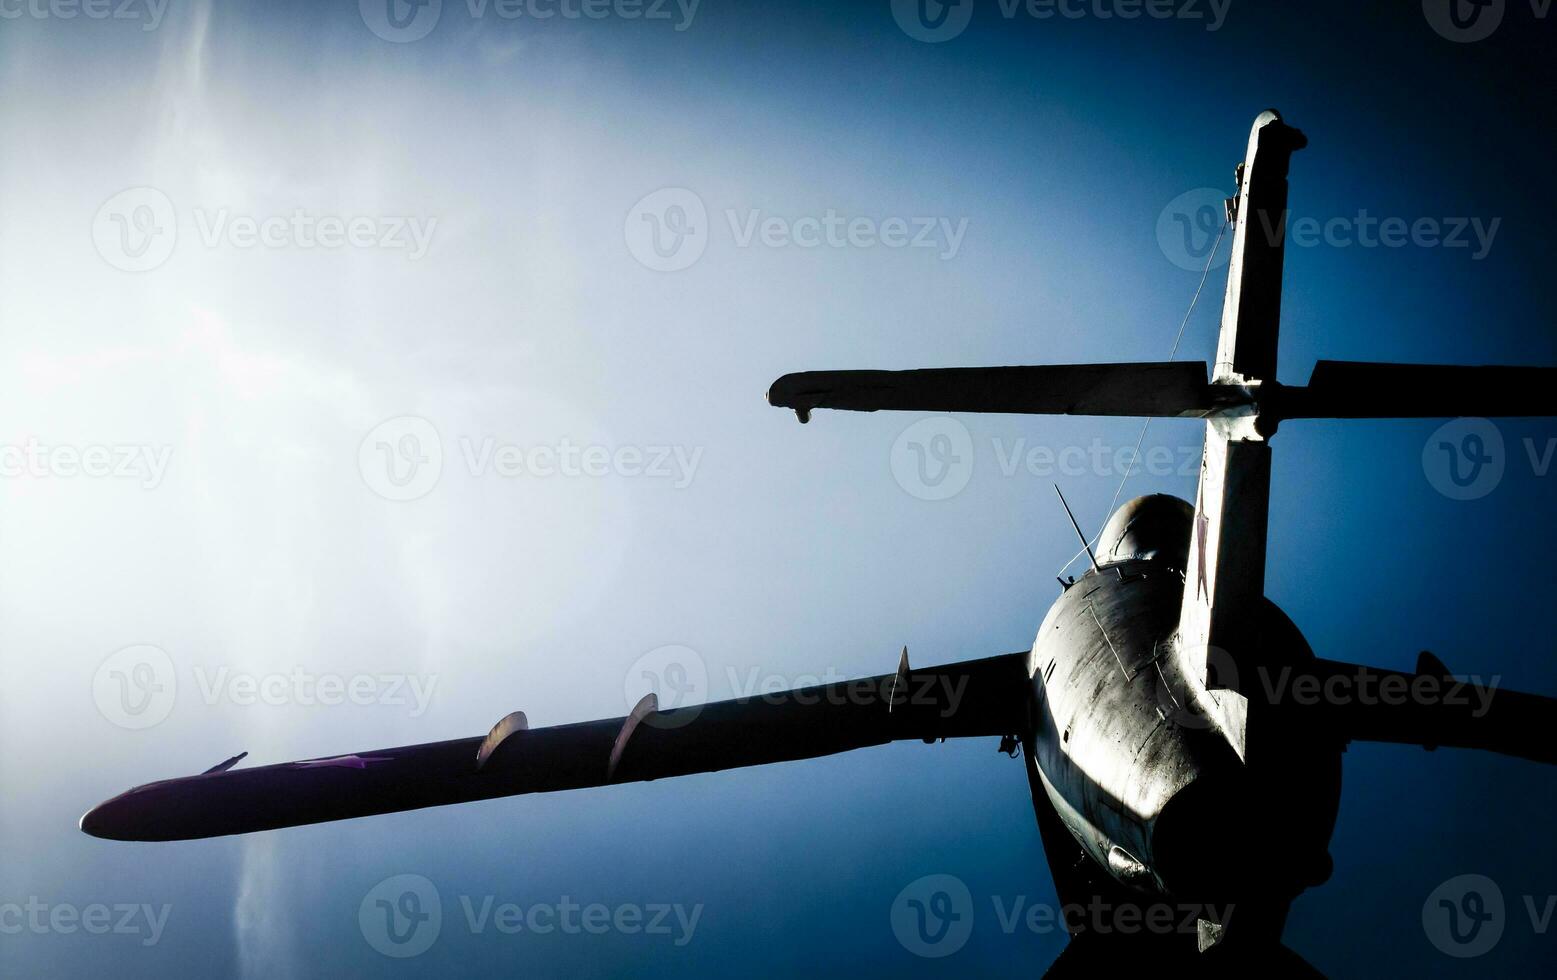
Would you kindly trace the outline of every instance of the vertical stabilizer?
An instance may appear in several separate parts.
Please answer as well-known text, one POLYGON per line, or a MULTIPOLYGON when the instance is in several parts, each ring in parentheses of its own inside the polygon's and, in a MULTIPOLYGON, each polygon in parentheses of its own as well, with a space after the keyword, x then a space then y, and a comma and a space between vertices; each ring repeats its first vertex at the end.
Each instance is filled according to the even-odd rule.
POLYGON ((1238 691, 1239 664, 1248 664, 1257 642, 1258 613, 1263 598, 1271 453, 1258 414, 1258 388, 1275 382, 1288 189, 1287 174, 1291 153, 1307 144, 1306 139, 1271 110, 1261 114, 1253 125, 1244 162, 1238 168, 1238 190, 1230 208, 1235 225, 1213 383, 1247 389, 1247 407, 1208 418, 1179 631, 1182 652, 1211 690, 1208 711, 1242 758, 1245 751, 1247 701, 1238 691))

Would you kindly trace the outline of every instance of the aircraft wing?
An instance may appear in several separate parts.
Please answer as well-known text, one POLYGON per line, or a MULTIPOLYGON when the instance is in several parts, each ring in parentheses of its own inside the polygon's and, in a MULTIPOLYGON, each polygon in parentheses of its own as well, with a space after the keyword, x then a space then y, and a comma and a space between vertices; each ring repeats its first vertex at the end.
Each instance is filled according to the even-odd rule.
POLYGON ((165 780, 132 789, 91 809, 80 821, 84 832, 107 839, 157 841, 214 837, 523 794, 663 778, 822 756, 903 739, 1017 735, 1027 730, 1030 690, 1026 651, 927 669, 908 669, 906 651, 897 673, 764 695, 659 711, 650 694, 628 716, 529 730, 518 712, 501 720, 488 736, 382 749, 245 769, 229 768, 236 758, 201 774, 165 780))
POLYGON ((1557 699, 1502 688, 1498 678, 1457 680, 1436 656, 1420 653, 1415 674, 1321 659, 1304 666, 1302 672, 1312 678, 1311 691, 1340 691, 1340 696, 1311 698, 1312 704, 1296 704, 1276 709, 1300 712, 1309 723, 1351 740, 1421 745, 1431 750, 1443 746, 1483 750, 1549 764, 1557 764, 1557 742, 1549 735, 1557 721, 1557 699))

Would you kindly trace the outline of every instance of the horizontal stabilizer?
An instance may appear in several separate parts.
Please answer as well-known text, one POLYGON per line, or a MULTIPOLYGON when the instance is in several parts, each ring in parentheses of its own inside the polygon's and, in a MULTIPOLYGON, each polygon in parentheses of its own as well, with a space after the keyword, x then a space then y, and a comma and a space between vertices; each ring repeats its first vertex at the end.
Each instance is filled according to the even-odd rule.
POLYGON ((1317 361, 1307 388, 1281 388, 1273 405, 1262 400, 1262 405, 1282 418, 1448 418, 1466 416, 1492 417, 1557 416, 1557 367, 1423 365, 1332 361, 1317 361))
POLYGON ((793 409, 805 422, 814 408, 860 411, 897 410, 913 411, 1118 416, 1200 417, 1214 408, 1203 362, 1149 362, 1137 363, 924 369, 897 371, 868 370, 814 371, 784 375, 772 384, 767 397, 771 405, 793 409))
POLYGON ((1010 735, 1027 730, 1029 695, 1026 651, 967 662, 661 711, 646 697, 629 716, 531 730, 517 721, 495 727, 496 745, 477 762, 481 737, 393 748, 313 760, 207 773, 146 784, 105 802, 83 816, 80 827, 90 835, 111 839, 148 841, 205 838, 501 797, 655 779, 823 756, 897 740, 1010 735))

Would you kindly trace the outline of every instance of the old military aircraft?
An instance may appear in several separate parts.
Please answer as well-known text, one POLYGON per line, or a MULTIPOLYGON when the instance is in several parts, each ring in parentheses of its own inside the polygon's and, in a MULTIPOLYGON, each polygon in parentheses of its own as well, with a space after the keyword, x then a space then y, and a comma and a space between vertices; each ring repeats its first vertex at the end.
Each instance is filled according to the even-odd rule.
POLYGON ((647 780, 821 756, 901 740, 988 736, 1024 759, 1037 822, 1058 895, 1067 908, 1195 902, 1208 913, 1172 935, 1102 936, 1067 915, 1071 941, 1053 969, 1063 973, 1102 963, 1245 965, 1252 956, 1284 973, 1312 970, 1279 942, 1288 908, 1299 893, 1326 880, 1341 784, 1341 752, 1349 739, 1474 748, 1555 763, 1557 699, 1496 689, 1474 698, 1436 657, 1422 652, 1414 674, 1317 659, 1296 627, 1264 594, 1271 438, 1286 419, 1557 415, 1557 369, 1318 362, 1306 386, 1280 384, 1276 370, 1290 157, 1307 139, 1272 110, 1255 119, 1227 213, 1234 234, 1215 362, 1184 362, 798 373, 778 378, 767 397, 806 421, 817 408, 1203 418, 1205 441, 1195 503, 1158 495, 1131 500, 1111 516, 1080 579, 1066 580, 1029 650, 931 668, 910 667, 906 649, 893 673, 849 682, 662 711, 651 693, 623 717, 532 730, 520 711, 501 719, 486 736, 248 768, 236 756, 202 773, 139 786, 96 806, 80 820, 85 833, 115 840, 168 841, 244 833, 520 794, 647 780))

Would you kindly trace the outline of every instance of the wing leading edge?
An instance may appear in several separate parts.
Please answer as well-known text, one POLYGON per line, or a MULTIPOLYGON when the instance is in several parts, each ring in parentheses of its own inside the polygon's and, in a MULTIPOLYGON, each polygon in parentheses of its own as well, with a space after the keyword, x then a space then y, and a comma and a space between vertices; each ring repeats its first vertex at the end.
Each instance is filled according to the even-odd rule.
POLYGON ((159 841, 216 837, 508 796, 664 778, 823 756, 904 739, 1019 735, 1027 730, 1029 690, 1026 651, 938 667, 916 669, 786 692, 538 729, 509 725, 478 763, 478 754, 490 735, 243 769, 220 769, 136 787, 95 807, 80 820, 83 832, 106 839, 159 841))

